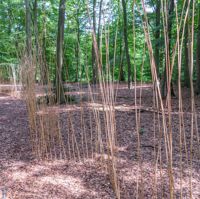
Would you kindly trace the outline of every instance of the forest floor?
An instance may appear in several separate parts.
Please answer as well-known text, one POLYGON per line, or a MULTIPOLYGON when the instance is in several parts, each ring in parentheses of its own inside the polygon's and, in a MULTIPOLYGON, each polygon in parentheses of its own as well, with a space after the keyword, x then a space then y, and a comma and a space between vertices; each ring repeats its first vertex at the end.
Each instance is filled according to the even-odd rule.
MULTIPOLYGON (((27 199, 85 199, 89 198, 94 199, 114 199, 115 195, 108 175, 103 168, 101 163, 97 157, 93 159, 84 157, 84 161, 70 160, 36 160, 31 152, 28 119, 26 104, 23 99, 17 98, 4 93, 0 93, 0 195, 7 194, 6 198, 27 199)), ((162 161, 159 159, 157 168, 155 153, 158 148, 158 143, 159 137, 158 128, 154 124, 159 124, 158 119, 153 108, 153 93, 151 85, 145 85, 137 88, 137 93, 142 87, 141 120, 140 136, 141 142, 141 164, 139 164, 137 148, 138 144, 137 140, 135 106, 134 101, 135 89, 128 90, 123 83, 117 88, 117 96, 115 106, 115 111, 117 142, 117 172, 120 183, 121 195, 121 199, 133 199, 137 197, 137 193, 139 193, 139 198, 166 198, 170 198, 169 193, 169 186, 165 153, 164 140, 161 141, 161 153, 162 161)), ((181 181, 183 198, 190 198, 190 178, 192 183, 192 189, 193 199, 200 199, 200 157, 197 136, 198 132, 194 131, 193 140, 193 150, 192 170, 190 167, 190 162, 187 161, 187 154, 184 148, 180 154, 180 148, 178 108, 178 99, 174 98, 172 102, 173 157, 174 187, 174 193, 176 198, 180 198, 181 192, 181 181), (180 167, 180 157, 182 154, 182 170, 180 167)), ((59 115, 61 120, 65 121, 70 112, 77 137, 80 136, 81 104, 79 103, 65 105, 52 107, 59 115)), ((191 132, 191 115, 190 94, 188 90, 184 88, 183 93, 183 99, 186 145, 188 152, 190 148, 191 132)), ((94 104, 85 101, 83 110, 86 131, 90 131, 90 118, 91 106, 102 107, 98 103, 94 104)), ((200 128, 200 100, 197 96, 196 102, 197 122, 198 128, 200 128)), ((81 150, 81 139, 77 138, 77 142, 81 150)), ((63 121, 63 128, 66 129, 67 125, 63 121)))

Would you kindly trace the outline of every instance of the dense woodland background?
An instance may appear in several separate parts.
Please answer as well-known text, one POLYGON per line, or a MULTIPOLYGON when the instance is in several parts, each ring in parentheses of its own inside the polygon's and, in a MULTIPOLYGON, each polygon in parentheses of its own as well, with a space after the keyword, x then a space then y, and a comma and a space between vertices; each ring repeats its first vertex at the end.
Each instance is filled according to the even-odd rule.
MULTIPOLYGON (((36 73, 35 78, 38 82, 46 84, 48 77, 50 81, 55 82, 57 60, 59 48, 57 48, 58 41, 58 37, 63 37, 61 43, 63 47, 62 80, 70 82, 87 81, 87 75, 91 82, 97 82, 97 67, 91 31, 94 30, 103 68, 104 71, 107 63, 110 66, 113 81, 134 81, 134 71, 136 71, 136 81, 142 80, 148 82, 152 81, 149 56, 148 50, 144 50, 145 45, 145 39, 143 27, 143 13, 140 1, 96 1, 60 1, 27 1, 25 6, 24 1, 17 0, 7 1, 1 1, 0 7, 1 11, 0 26, 1 24, 1 68, 12 67, 19 68, 21 58, 23 57, 26 50, 26 37, 31 46, 30 50, 36 61, 36 73), (64 21, 64 36, 58 34, 62 25, 62 20, 58 24, 59 3, 64 5, 66 10, 62 16, 64 21), (144 58, 144 67, 141 72, 141 66, 144 58)), ((166 46, 165 43, 164 31, 163 11, 168 16, 167 21, 168 26, 167 29, 170 59, 171 60, 177 37, 176 11, 179 23, 181 18, 183 24, 185 14, 187 13, 186 23, 181 28, 179 35, 180 42, 183 39, 183 43, 181 54, 182 59, 181 68, 181 78, 184 85, 189 87, 190 56, 190 42, 194 43, 193 57, 194 61, 193 79, 197 85, 197 90, 199 93, 199 51, 198 47, 200 27, 199 16, 199 5, 198 1, 195 2, 194 15, 194 25, 192 21, 192 1, 180 1, 176 5, 173 0, 165 2, 167 7, 163 8, 164 2, 157 0, 144 1, 148 18, 149 33, 153 47, 158 76, 161 81, 165 81, 166 64, 165 53, 166 46), (192 28, 194 28, 194 35, 192 39, 192 28), (182 38, 181 34, 184 28, 183 38, 182 38), (189 2, 190 2, 189 11, 187 8, 189 2)), ((178 57, 176 56, 174 62, 172 82, 176 83, 178 78, 178 57)), ((9 76, 5 71, 1 78, 8 80, 9 76)))

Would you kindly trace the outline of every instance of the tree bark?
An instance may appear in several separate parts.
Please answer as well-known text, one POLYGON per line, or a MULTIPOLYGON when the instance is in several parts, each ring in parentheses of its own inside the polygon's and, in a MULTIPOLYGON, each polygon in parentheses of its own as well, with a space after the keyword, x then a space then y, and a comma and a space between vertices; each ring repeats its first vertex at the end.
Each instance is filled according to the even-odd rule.
MULTIPOLYGON (((97 82, 97 70, 96 66, 95 53, 94 44, 94 40, 92 43, 92 62, 93 78, 93 84, 96 84, 97 82)), ((96 0, 93 0, 93 30, 96 35, 96 10, 95 12, 96 4, 96 0)))
POLYGON ((160 14, 161 4, 161 0, 157 0, 156 5, 156 24, 155 39, 156 40, 155 43, 156 41, 155 48, 155 58, 157 73, 158 78, 159 76, 160 60, 160 14))
POLYGON ((168 13, 168 25, 167 30, 168 36, 168 43, 166 47, 167 47, 167 53, 165 57, 165 64, 164 75, 162 87, 162 97, 165 98, 166 96, 168 91, 170 91, 171 96, 175 96, 175 92, 174 91, 172 81, 172 77, 170 83, 169 81, 170 69, 171 69, 170 66, 171 47, 172 31, 173 20, 174 4, 174 0, 170 0, 169 2, 168 13))
POLYGON ((42 30, 42 45, 41 49, 39 45, 39 53, 40 61, 39 65, 40 63, 41 80, 42 84, 44 85, 48 83, 48 68, 46 60, 46 9, 45 4, 46 6, 45 0, 43 0, 42 5, 43 14, 42 19, 42 25, 43 23, 42 30))
POLYGON ((75 54, 76 52, 76 75, 75 82, 78 82, 79 78, 79 73, 80 57, 80 29, 79 14, 79 7, 77 10, 76 23, 77 21, 77 41, 75 49, 76 49, 75 52, 76 50, 75 54))
POLYGON ((38 1, 36 0, 34 2, 33 13, 34 11, 34 30, 35 40, 36 54, 37 63, 38 63, 39 55, 39 48, 38 33, 38 1))
POLYGON ((119 73, 119 81, 121 82, 125 81, 124 72, 123 66, 124 62, 124 51, 122 49, 122 45, 120 42, 120 58, 119 73))
POLYGON ((27 58, 30 58, 32 54, 32 46, 31 35, 32 37, 31 28, 31 15, 30 4, 29 0, 25 0, 26 14, 26 20, 25 24, 26 28, 26 54, 27 58))
POLYGON ((130 90, 131 80, 131 65, 130 60, 129 49, 128 40, 127 25, 127 15, 126 4, 125 0, 122 0, 123 13, 124 23, 124 37, 125 49, 127 62, 128 70, 128 87, 130 90))
POLYGON ((197 38, 197 42, 196 57, 196 68, 197 72, 196 70, 197 74, 196 89, 197 94, 200 94, 200 3, 198 3, 198 27, 197 38))
POLYGON ((64 35, 64 31, 65 13, 65 8, 66 0, 60 0, 59 9, 58 25, 57 40, 57 48, 56 52, 57 56, 56 59, 57 57, 56 77, 56 100, 58 104, 63 103, 65 102, 65 98, 62 81, 62 75, 63 57, 63 53, 64 35))
POLYGON ((10 0, 8 0, 8 8, 7 9, 9 21, 8 22, 8 35, 10 35, 12 31, 12 13, 10 0))
POLYGON ((103 0, 100 1, 99 9, 99 13, 98 26, 98 34, 97 32, 98 36, 97 34, 98 44, 98 50, 100 47, 100 36, 101 24, 101 20, 102 16, 101 18, 102 14, 102 6, 103 0))
POLYGON ((190 64, 189 57, 188 40, 189 39, 188 36, 188 18, 186 23, 185 30, 185 39, 184 43, 185 47, 184 46, 185 50, 185 60, 184 75, 184 85, 189 88, 190 86, 190 81, 189 68, 190 64))
MULTIPOLYGON (((124 41, 123 37, 123 33, 121 31, 120 34, 120 50, 119 48, 120 52, 119 54, 120 56, 119 71, 119 80, 120 82, 124 82, 125 81, 124 70, 124 66, 123 68, 124 62, 124 44, 123 39, 124 41)), ((122 28, 122 24, 120 19, 119 21, 119 26, 121 30, 122 28)))
MULTIPOLYGON (((38 69, 39 67, 40 76, 42 77, 41 64, 41 60, 39 56, 40 56, 39 50, 39 46, 38 31, 38 2, 39 1, 35 0, 33 6, 33 13, 34 17, 33 21, 34 29, 35 45, 35 50, 36 64, 36 68, 35 79, 36 79, 38 74, 37 71, 38 73, 38 69)), ((39 78, 41 79, 40 81, 44 80, 42 79, 44 78, 39 78)))
MULTIPOLYGON (((173 19, 174 5, 175 7, 174 2, 174 0, 170 0, 169 14, 168 23, 169 27, 168 29, 169 33, 168 31, 169 37, 168 35, 169 41, 169 59, 171 55, 171 50, 172 50, 171 46, 173 45, 171 45, 172 41, 171 43, 172 35, 172 31, 173 19)), ((175 97, 176 96, 174 90, 172 82, 172 78, 171 77, 170 88, 171 96, 175 97)), ((167 90, 169 90, 168 87, 167 85, 167 90)), ((171 64, 170 65, 171 67, 171 64)))

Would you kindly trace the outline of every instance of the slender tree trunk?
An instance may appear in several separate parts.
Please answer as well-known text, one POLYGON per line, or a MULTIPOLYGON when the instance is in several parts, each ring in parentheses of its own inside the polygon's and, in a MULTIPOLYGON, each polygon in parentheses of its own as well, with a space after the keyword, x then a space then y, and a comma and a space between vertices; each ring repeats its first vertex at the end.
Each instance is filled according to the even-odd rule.
POLYGON ((169 45, 169 55, 171 52, 171 45, 172 41, 171 43, 172 35, 172 31, 173 19, 174 5, 174 0, 170 0, 169 3, 169 7, 168 22, 168 31, 169 45))
POLYGON ((196 86, 196 90, 197 94, 200 94, 200 3, 198 3, 198 27, 197 38, 197 42, 196 57, 196 63, 197 77, 196 86))
POLYGON ((34 2, 34 6, 33 10, 34 14, 34 30, 35 40, 36 54, 37 63, 38 63, 39 55, 39 48, 38 33, 38 1, 36 0, 34 2))
POLYGON ((119 81, 121 82, 125 81, 124 72, 123 66, 124 62, 124 52, 122 48, 123 48, 122 45, 122 40, 120 43, 120 58, 119 73, 119 81))
POLYGON ((36 55, 35 53, 36 59, 36 71, 35 75, 36 77, 34 78, 37 78, 37 74, 38 68, 38 66, 41 74, 41 70, 40 67, 41 69, 39 54, 39 47, 38 32, 38 1, 36 0, 34 2, 33 8, 34 22, 33 21, 34 26, 34 30, 35 44, 35 51, 36 55))
POLYGON ((32 36, 31 29, 31 15, 30 4, 29 0, 25 0, 26 14, 26 25, 25 23, 26 29, 26 55, 28 59, 31 58, 32 52, 32 47, 31 34, 32 36))
POLYGON ((166 62, 165 65, 164 75, 162 89, 162 97, 166 97, 168 89, 171 93, 171 96, 175 96, 175 93, 173 87, 172 80, 171 78, 171 82, 167 81, 169 80, 170 70, 170 64, 171 48, 172 30, 173 20, 174 4, 174 0, 169 0, 168 23, 168 28, 167 26, 168 32, 168 40, 167 53, 168 53, 165 58, 166 59, 165 62, 166 62))
POLYGON ((57 60, 56 77, 56 97, 57 103, 64 103, 65 101, 65 97, 63 89, 62 79, 62 75, 63 57, 63 53, 64 35, 64 31, 65 13, 65 8, 66 0, 60 0, 59 9, 58 27, 57 38, 57 48, 56 52, 57 56, 57 60))
MULTIPOLYGON (((93 84, 96 84, 97 82, 97 70, 96 66, 95 53, 94 44, 94 40, 92 43, 92 62, 93 78, 93 84)), ((93 25, 94 33, 96 33, 96 10, 95 12, 96 4, 96 0, 93 0, 93 25)))
POLYGON ((42 22, 43 22, 42 40, 42 44, 41 61, 41 74, 42 82, 44 85, 48 83, 48 72, 49 74, 46 58, 46 5, 45 0, 43 0, 42 8, 43 12, 42 22))
POLYGON ((9 21, 8 24, 8 35, 10 35, 12 31, 11 28, 12 30, 12 15, 11 4, 10 0, 8 0, 8 9, 7 9, 9 21))
POLYGON ((127 25, 127 15, 126 4, 125 0, 122 0, 123 13, 124 23, 124 37, 125 49, 127 62, 128 70, 128 87, 130 90, 131 80, 131 67, 130 58, 129 51, 128 40, 127 25))
POLYGON ((101 25, 102 11, 102 6, 103 0, 100 1, 99 9, 99 13, 98 26, 98 34, 97 38, 98 44, 98 49, 100 49, 100 35, 101 25))
POLYGON ((155 43, 156 41, 155 48, 155 59, 157 72, 158 78, 159 76, 160 60, 160 14, 161 4, 161 0, 157 0, 156 3, 156 24, 155 39, 156 40, 155 43))
POLYGON ((80 57, 80 29, 79 14, 79 7, 77 10, 77 15, 76 19, 77 25, 77 41, 75 49, 76 48, 75 52, 76 50, 75 54, 76 52, 76 77, 75 82, 78 82, 79 77, 79 73, 80 57))
POLYGON ((188 42, 188 38, 189 40, 188 35, 188 20, 187 20, 185 28, 185 39, 184 43, 185 47, 185 60, 184 75, 184 85, 189 88, 190 86, 190 82, 189 67, 190 64, 189 59, 189 55, 188 42))
MULTIPOLYGON (((174 0, 170 0, 169 14, 168 23, 169 26, 168 31, 169 37, 168 35, 169 41, 169 57, 171 56, 171 52, 172 50, 171 45, 172 47, 171 43, 172 45, 171 39, 172 41, 172 30, 173 20, 174 4, 174 0)), ((172 80, 171 78, 170 87, 171 96, 175 96, 174 88, 173 87, 172 80)))

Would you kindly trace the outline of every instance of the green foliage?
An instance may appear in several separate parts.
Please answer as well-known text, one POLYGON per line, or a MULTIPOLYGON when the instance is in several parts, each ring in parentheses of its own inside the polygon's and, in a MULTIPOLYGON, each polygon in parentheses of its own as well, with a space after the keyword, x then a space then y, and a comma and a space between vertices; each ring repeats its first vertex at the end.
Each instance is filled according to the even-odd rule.
MULTIPOLYGON (((76 81, 76 77, 84 81, 87 79, 86 71, 88 71, 90 80, 92 79, 92 45, 91 28, 87 10, 86 1, 80 0, 69 0, 66 5, 65 36, 64 43, 64 62, 62 74, 63 80, 71 82, 76 81), (79 47, 79 57, 76 56, 77 44, 79 47), (79 32, 79 44, 77 36, 79 32), (77 68, 77 61, 78 63, 78 71, 77 68)), ((6 1, 0 1, 0 63, 17 64, 24 54, 25 38, 25 6, 23 0, 10 0, 6 1)), ((103 6, 104 8, 101 21, 102 37, 102 43, 101 47, 103 68, 105 71, 106 59, 106 47, 105 40, 108 35, 105 30, 109 30, 109 63, 113 71, 115 81, 119 80, 120 66, 122 64, 126 81, 127 79, 127 65, 124 51, 123 30, 123 22, 121 1, 115 0, 111 2, 104 2, 103 6), (115 37, 117 34, 116 53, 114 56, 115 48, 115 37)), ((49 73, 49 77, 52 82, 55 78, 56 62, 56 41, 57 35, 58 13, 59 0, 54 0, 46 1, 38 0, 38 35, 40 48, 44 51, 49 73), (44 38, 45 40, 45 47, 43 48, 44 38)), ((141 70, 145 41, 142 23, 142 15, 138 12, 138 8, 141 9, 140 1, 136 1, 137 5, 134 8, 134 28, 133 25, 133 1, 127 1, 128 31, 128 38, 131 63, 132 77, 134 77, 134 67, 136 67, 137 75, 136 73, 137 80, 151 81, 151 75, 148 52, 146 50, 143 74, 141 70), (133 27, 135 32, 133 36, 133 27), (135 41, 135 50, 134 47, 134 39, 135 41)), ((160 27, 155 26, 155 11, 156 1, 152 0, 145 1, 148 10, 149 26, 153 45, 159 42, 160 48, 160 55, 161 59, 160 68, 160 73, 163 74, 164 58, 164 43, 162 18, 160 27), (155 32, 157 28, 161 29, 161 35, 159 40, 154 40, 155 32)), ((175 26, 172 27, 172 46, 174 46, 177 31, 175 26)), ((96 26, 98 31, 99 4, 101 1, 97 0, 96 15, 96 26)), ((36 52, 35 45, 34 24, 32 24, 32 34, 33 52, 36 52)), ((181 0, 178 4, 178 15, 180 15, 183 2, 181 0)), ((90 19, 92 16, 92 1, 89 1, 89 5, 90 19)), ((175 66, 173 78, 177 79, 177 69, 175 66)), ((198 16, 195 16, 195 28, 197 28, 198 16)), ((34 16, 32 13, 32 23, 34 22, 34 16)), ((32 12, 33 14, 33 6, 31 3, 32 12)), ((7 74, 3 75, 7 78, 7 74)), ((40 75, 36 78, 39 79, 40 75)), ((174 19, 175 21, 175 12, 174 19)))

